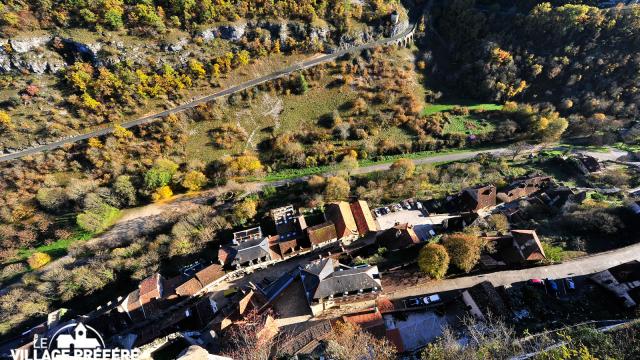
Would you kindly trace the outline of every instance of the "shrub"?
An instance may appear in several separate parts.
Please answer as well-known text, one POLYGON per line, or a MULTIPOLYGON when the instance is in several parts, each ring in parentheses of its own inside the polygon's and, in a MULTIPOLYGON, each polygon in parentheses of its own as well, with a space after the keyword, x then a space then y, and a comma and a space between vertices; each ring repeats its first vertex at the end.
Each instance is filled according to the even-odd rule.
POLYGON ((42 252, 35 252, 29 257, 27 261, 29 265, 32 269, 38 269, 44 266, 50 262, 52 260, 50 255, 47 254, 42 252))
POLYGON ((159 188, 152 194, 152 198, 154 202, 156 202, 168 199, 172 197, 173 193, 170 187, 168 186, 163 186, 159 188))
POLYGON ((255 200, 249 199, 245 199, 234 206, 233 213, 234 221, 239 224, 243 224, 257 215, 257 204, 255 200))
POLYGON ((92 207, 92 208, 76 216, 76 221, 79 227, 86 231, 97 233, 101 232, 114 225, 120 215, 120 210, 107 204, 102 203, 92 207))
POLYGON ((451 259, 451 263, 453 264, 461 270, 467 273, 473 269, 479 260, 482 246, 482 241, 475 235, 460 233, 456 233, 445 236, 443 243, 451 259))
POLYGON ((207 180, 206 176, 202 172, 193 170, 187 173, 184 178, 182 182, 182 186, 190 191, 196 191, 200 190, 202 186, 206 184, 207 180))
POLYGON ((341 177, 337 176, 334 176, 327 179, 324 194, 326 201, 332 201, 345 200, 349 196, 350 190, 350 186, 348 181, 341 177))
POLYGON ((406 179, 412 177, 415 171, 415 165, 411 159, 402 158, 397 160, 391 165, 390 169, 393 174, 397 176, 401 179, 406 179))
POLYGON ((66 193, 62 188, 40 188, 37 193, 36 198, 41 206, 47 211, 56 212, 60 210, 64 207, 68 200, 66 193))
POLYGON ((433 279, 441 279, 446 275, 450 260, 449 255, 445 247, 439 244, 432 243, 427 245, 420 250, 418 262, 421 271, 433 279))

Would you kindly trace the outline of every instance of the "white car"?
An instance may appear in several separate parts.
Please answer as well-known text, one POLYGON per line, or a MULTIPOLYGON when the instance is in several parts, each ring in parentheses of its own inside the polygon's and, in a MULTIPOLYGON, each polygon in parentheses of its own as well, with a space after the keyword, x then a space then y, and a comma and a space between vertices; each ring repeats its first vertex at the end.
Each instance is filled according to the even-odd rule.
POLYGON ((429 304, 430 304, 441 301, 441 299, 439 295, 437 294, 433 294, 435 295, 426 296, 423 298, 423 302, 428 305, 429 304))

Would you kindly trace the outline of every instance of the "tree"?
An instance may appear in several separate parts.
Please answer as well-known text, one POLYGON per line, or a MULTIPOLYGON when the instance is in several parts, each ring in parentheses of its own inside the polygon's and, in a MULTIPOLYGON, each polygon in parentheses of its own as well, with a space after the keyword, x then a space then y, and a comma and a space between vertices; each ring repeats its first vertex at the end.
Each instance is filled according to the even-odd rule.
POLYGON ((415 171, 416 167, 414 163, 411 159, 402 158, 397 160, 391 165, 390 169, 394 175, 401 179, 407 179, 412 177, 415 171))
POLYGON ((10 116, 6 111, 0 110, 0 129, 10 130, 14 128, 15 127, 10 116))
POLYGON ((238 203, 237 202, 233 209, 233 217, 235 222, 239 224, 244 224, 248 221, 254 218, 257 214, 257 202, 252 199, 246 198, 238 203))
POLYGON ((50 262, 52 260, 50 255, 47 254, 42 252, 34 252, 27 260, 27 261, 32 270, 33 269, 38 269, 44 266, 50 262))
POLYGON ((474 235, 462 233, 454 233, 444 236, 443 243, 451 259, 451 263, 463 271, 467 273, 473 269, 479 260, 480 258, 482 243, 481 239, 474 235))
POLYGON ((57 212, 63 209, 69 200, 65 191, 61 188, 43 188, 45 187, 39 189, 36 195, 36 198, 41 206, 48 211, 53 212, 57 212))
POLYGON ((154 202, 158 202, 164 200, 170 199, 173 195, 173 193, 170 187, 165 185, 158 188, 155 191, 152 195, 152 199, 154 202))
POLYGON ((245 65, 249 64, 250 59, 250 55, 248 51, 246 50, 240 50, 236 55, 238 61, 240 65, 245 65))
POLYGON ((181 185, 190 191, 196 191, 200 190, 203 185, 206 184, 207 180, 206 176, 202 172, 193 170, 187 173, 184 178, 181 185))
POLYGON ((291 337, 278 332, 276 335, 277 327, 272 310, 268 310, 261 312, 253 310, 243 316, 242 322, 241 320, 226 329, 223 334, 224 342, 222 353, 226 356, 233 359, 252 360, 261 360, 287 358, 280 348, 280 345, 285 344, 291 337))
POLYGON ((118 209, 105 203, 99 203, 86 210, 82 213, 77 215, 76 222, 80 228, 88 232, 99 233, 105 230, 115 224, 121 213, 118 209))
POLYGON ((501 232, 506 232, 509 228, 509 223, 508 218, 503 214, 497 213, 489 216, 488 220, 489 224, 493 230, 501 232))
POLYGON ((115 124, 114 127, 113 134, 118 140, 122 140, 129 139, 133 137, 133 132, 125 128, 118 124, 115 124))
POLYGON ((518 156, 524 152, 529 151, 533 148, 533 147, 524 141, 519 141, 509 145, 508 148, 512 155, 512 161, 516 159, 518 156))
POLYGON ((389 360, 396 359, 396 352, 395 348, 386 338, 378 339, 369 333, 364 331, 357 325, 347 322, 338 322, 333 329, 326 341, 326 354, 330 359, 343 360, 372 359, 370 360, 389 360))
POLYGON ((309 86, 304 75, 305 74, 300 73, 298 78, 297 81, 297 89, 298 94, 304 94, 309 90, 309 86))
POLYGON ((189 69, 193 75, 197 78, 203 78, 206 74, 206 72, 204 68, 202 63, 195 59, 191 59, 188 64, 189 68, 189 69))
POLYGON ((420 251, 418 259, 418 264, 422 272, 429 276, 430 278, 438 280, 443 278, 446 274, 450 260, 449 255, 445 247, 439 244, 431 243, 422 248, 420 251))
POLYGON ((221 74, 220 67, 221 66, 217 63, 213 65, 212 75, 217 79, 220 78, 221 74))
POLYGON ((350 186, 348 181, 342 177, 336 176, 331 176, 326 181, 326 185, 324 191, 325 201, 333 201, 346 200, 350 193, 350 186))
POLYGON ((153 167, 145 174, 144 182, 147 189, 152 190, 163 186, 167 186, 171 181, 173 177, 176 173, 178 168, 177 164, 170 160, 161 158, 161 159, 156 160, 153 167))
POLYGON ((253 175, 257 174, 261 172, 263 167, 260 161, 256 156, 249 154, 244 154, 231 159, 227 163, 227 172, 232 176, 238 176, 253 175))
POLYGON ((357 159, 357 153, 355 150, 351 150, 342 160, 340 163, 340 168, 346 171, 350 174, 356 169, 359 167, 359 163, 357 159))
POLYGON ((128 206, 132 206, 136 205, 137 201, 136 190, 131 181, 131 176, 122 175, 117 177, 115 183, 114 181, 113 190, 114 194, 116 195, 122 205, 128 206))
POLYGON ((88 140, 88 144, 90 148, 94 148, 99 149, 103 147, 104 146, 100 140, 97 138, 93 137, 88 140))

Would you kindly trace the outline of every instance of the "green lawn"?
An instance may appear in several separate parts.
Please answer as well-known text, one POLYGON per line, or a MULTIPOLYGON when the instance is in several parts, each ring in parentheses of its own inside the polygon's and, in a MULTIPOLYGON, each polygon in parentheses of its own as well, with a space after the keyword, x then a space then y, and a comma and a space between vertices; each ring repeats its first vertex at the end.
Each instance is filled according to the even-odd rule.
POLYGON ((21 249, 18 253, 16 259, 20 261, 25 260, 35 252, 42 252, 48 254, 54 259, 66 255, 69 245, 78 241, 85 241, 92 238, 96 234, 80 230, 76 230, 75 234, 67 238, 58 240, 49 244, 30 249, 21 249))
POLYGON ((423 110, 423 115, 428 115, 440 112, 452 110, 455 107, 466 107, 470 110, 481 110, 490 111, 501 110, 503 106, 499 104, 487 103, 478 103, 471 101, 453 101, 446 104, 434 104, 426 105, 423 110))
POLYGON ((461 134, 474 135, 487 133, 492 131, 496 128, 493 124, 483 119, 479 119, 472 115, 470 116, 454 116, 449 123, 444 126, 443 131, 444 134, 461 134))

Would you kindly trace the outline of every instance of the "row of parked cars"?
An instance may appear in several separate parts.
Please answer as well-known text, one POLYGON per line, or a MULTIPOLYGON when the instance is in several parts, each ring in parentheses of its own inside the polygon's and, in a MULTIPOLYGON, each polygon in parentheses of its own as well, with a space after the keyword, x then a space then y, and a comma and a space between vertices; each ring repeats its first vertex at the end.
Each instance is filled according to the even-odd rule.
POLYGON ((377 208, 373 210, 374 214, 378 217, 394 212, 405 210, 410 210, 415 209, 422 210, 426 211, 423 206, 421 202, 417 201, 409 200, 403 200, 402 202, 382 207, 377 208))
POLYGON ((555 297, 558 297, 560 293, 560 286, 563 285, 567 292, 571 292, 575 291, 576 287, 574 280, 570 277, 562 279, 556 280, 550 278, 544 279, 534 278, 529 280, 529 284, 535 286, 543 287, 548 293, 555 297))

